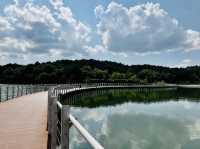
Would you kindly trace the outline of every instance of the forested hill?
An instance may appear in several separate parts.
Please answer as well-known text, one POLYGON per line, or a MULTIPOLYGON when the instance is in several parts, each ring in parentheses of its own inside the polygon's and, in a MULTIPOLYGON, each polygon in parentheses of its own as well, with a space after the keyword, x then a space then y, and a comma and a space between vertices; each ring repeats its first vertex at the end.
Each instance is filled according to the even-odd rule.
POLYGON ((37 62, 34 64, 24 65, 12 64, 8 64, 0 67, 0 83, 18 83, 22 84, 49 83, 58 83, 77 82, 81 82, 85 81, 92 82, 103 81, 108 82, 114 81, 119 82, 119 81, 123 82, 126 81, 138 83, 151 83, 155 82, 178 83, 200 83, 200 66, 196 66, 184 68, 171 68, 159 66, 145 65, 135 65, 129 66, 114 62, 107 61, 87 60, 58 60, 60 61, 41 63, 37 62))

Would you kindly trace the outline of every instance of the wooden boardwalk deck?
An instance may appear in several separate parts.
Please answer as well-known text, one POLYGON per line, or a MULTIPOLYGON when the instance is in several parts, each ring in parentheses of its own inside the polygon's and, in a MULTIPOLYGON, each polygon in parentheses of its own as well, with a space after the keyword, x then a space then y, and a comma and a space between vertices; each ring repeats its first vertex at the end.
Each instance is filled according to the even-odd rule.
POLYGON ((16 99, 5 102, 0 103, 0 149, 46 149, 47 147, 47 133, 46 129, 47 123, 47 92, 39 92, 41 93, 36 93, 34 94, 16 98, 16 99))

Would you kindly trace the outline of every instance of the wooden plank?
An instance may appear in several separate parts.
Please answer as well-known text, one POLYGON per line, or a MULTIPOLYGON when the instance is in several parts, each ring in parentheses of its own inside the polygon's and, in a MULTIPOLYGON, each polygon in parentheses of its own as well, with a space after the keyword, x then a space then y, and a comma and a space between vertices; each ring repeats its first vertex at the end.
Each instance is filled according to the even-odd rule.
POLYGON ((6 102, 0 103, 0 148, 3 149, 46 149, 47 147, 47 133, 46 129, 47 117, 47 92, 39 92, 41 93, 37 93, 21 97, 15 98, 14 100, 10 100, 6 102))

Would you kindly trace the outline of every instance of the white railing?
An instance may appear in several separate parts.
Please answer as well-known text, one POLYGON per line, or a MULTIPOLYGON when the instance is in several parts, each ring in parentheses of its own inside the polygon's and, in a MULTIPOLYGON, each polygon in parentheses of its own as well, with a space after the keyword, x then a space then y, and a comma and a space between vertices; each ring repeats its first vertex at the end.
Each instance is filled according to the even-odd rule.
POLYGON ((80 133, 89 143, 94 149, 104 149, 100 143, 96 141, 97 140, 93 137, 92 136, 78 121, 77 121, 70 113, 69 118, 72 123, 80 133))

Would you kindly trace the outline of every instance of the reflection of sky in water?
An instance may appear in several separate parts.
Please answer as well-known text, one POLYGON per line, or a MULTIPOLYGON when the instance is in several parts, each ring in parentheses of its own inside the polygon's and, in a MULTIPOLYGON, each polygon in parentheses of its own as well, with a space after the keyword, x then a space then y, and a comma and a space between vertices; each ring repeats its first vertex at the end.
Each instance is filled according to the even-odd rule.
MULTIPOLYGON (((91 108, 93 109, 85 108, 74 108, 70 110, 87 129, 93 135, 101 142, 106 149, 200 149, 200 103, 193 102, 187 101, 168 101, 170 102, 154 103, 149 104, 135 103, 125 103, 121 105, 107 107, 91 108)), ((71 145, 70 143, 72 149, 86 149, 90 147, 80 135, 72 127, 71 132, 71 145)))

